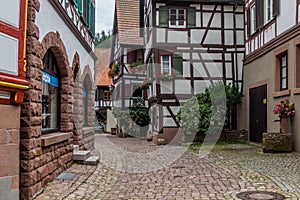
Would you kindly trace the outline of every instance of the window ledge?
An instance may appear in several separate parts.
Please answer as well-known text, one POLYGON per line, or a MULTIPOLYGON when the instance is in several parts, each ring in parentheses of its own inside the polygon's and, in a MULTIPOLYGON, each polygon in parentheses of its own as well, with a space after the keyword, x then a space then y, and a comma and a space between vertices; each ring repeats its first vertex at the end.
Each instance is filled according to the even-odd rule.
POLYGON ((58 133, 54 133, 43 135, 41 137, 42 147, 46 147, 63 141, 67 140, 71 138, 71 134, 70 133, 66 133, 56 132, 58 133))
POLYGON ((286 96, 290 95, 291 91, 289 90, 286 90, 282 91, 274 92, 273 95, 274 98, 285 96, 286 96))
POLYGON ((293 91, 293 95, 294 94, 297 95, 295 94, 300 94, 300 88, 295 88, 291 91, 293 91))

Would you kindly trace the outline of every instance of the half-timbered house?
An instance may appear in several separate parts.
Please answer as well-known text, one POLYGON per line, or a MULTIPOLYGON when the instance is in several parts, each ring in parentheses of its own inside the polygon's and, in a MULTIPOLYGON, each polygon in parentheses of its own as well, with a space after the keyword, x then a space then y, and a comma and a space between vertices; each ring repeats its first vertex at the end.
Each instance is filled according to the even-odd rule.
MULTIPOLYGON (((244 97, 240 113, 239 128, 244 128, 249 130, 249 139, 253 142, 262 142, 262 132, 279 132, 279 123, 273 122, 279 118, 272 113, 274 107, 281 99, 288 98, 295 103, 296 110, 300 101, 300 42, 300 4, 299 0, 247 0, 245 7, 246 18, 245 22, 247 31, 245 35, 246 40, 245 44, 246 52, 246 56, 244 62, 244 97)), ((294 146, 297 151, 300 151, 300 128, 297 122, 300 118, 300 114, 296 111, 296 114, 291 121, 290 130, 293 135, 294 146)))
POLYGON ((145 63, 147 63, 147 72, 148 76, 153 82, 148 91, 149 101, 151 108, 151 124, 150 131, 153 135, 158 133, 169 142, 176 134, 180 125, 176 120, 176 116, 179 109, 185 102, 195 94, 202 93, 212 82, 222 80, 227 84, 232 83, 241 86, 242 80, 242 72, 244 53, 244 1, 240 0, 229 0, 225 1, 215 0, 210 1, 204 0, 191 0, 185 1, 175 0, 171 1, 155 0, 144 0, 144 6, 145 18, 144 22, 145 26, 144 35, 145 45, 145 63))
POLYGON ((95 104, 96 114, 98 122, 99 123, 104 126, 105 126, 105 130, 103 131, 110 132, 111 132, 110 127, 107 128, 107 124, 110 113, 110 111, 112 107, 112 91, 114 87, 114 85, 112 79, 108 76, 110 61, 110 57, 111 49, 109 48, 95 48, 95 52, 98 58, 95 65, 95 77, 97 89, 96 91, 95 104))
POLYGON ((110 75, 113 78, 115 85, 113 96, 114 107, 122 109, 127 109, 133 106, 135 99, 140 98, 147 99, 147 91, 140 87, 146 77, 146 74, 143 63, 144 59, 144 44, 143 37, 140 33, 140 9, 141 9, 139 1, 133 0, 116 0, 115 7, 115 12, 113 30, 113 35, 111 59, 112 61, 110 68, 111 68, 110 75))

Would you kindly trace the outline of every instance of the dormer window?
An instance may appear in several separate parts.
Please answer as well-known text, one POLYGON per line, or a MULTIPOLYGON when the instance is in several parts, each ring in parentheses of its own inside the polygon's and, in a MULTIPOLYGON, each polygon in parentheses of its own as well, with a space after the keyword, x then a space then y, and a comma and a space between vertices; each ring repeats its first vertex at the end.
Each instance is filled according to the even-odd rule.
POLYGON ((186 26, 186 10, 184 9, 169 9, 169 27, 180 28, 185 28, 186 26))

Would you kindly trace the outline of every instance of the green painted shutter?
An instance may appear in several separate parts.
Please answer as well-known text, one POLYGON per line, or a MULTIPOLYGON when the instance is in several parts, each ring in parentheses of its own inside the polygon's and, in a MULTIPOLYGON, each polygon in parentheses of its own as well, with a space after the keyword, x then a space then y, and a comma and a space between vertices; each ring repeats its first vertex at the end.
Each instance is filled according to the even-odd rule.
POLYGON ((92 5, 92 34, 95 35, 95 5, 92 5))
POLYGON ((175 53, 172 55, 172 59, 173 69, 176 73, 178 75, 183 75, 183 59, 181 54, 179 53, 175 53))
POLYGON ((195 28, 196 26, 196 8, 192 7, 189 7, 188 10, 188 28, 195 28))
POLYGON ((77 5, 78 11, 82 16, 82 0, 77 0, 77 5))
POLYGON ((90 26, 90 18, 91 14, 90 16, 91 12, 90 14, 90 7, 91 9, 90 4, 91 6, 90 0, 86 0, 86 23, 89 28, 90 26))
POLYGON ((163 7, 159 7, 159 27, 164 27, 164 28, 168 27, 168 8, 164 6, 163 7))
POLYGON ((74 3, 76 7, 78 6, 78 2, 77 1, 79 0, 73 0, 74 3))

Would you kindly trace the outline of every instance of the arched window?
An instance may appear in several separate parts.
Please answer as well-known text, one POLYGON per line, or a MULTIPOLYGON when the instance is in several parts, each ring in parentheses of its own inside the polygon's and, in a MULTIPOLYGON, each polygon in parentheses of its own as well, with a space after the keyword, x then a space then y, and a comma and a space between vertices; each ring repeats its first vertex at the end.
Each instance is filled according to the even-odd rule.
POLYGON ((87 76, 84 80, 83 85, 83 90, 82 94, 83 98, 83 126, 88 126, 88 104, 89 106, 88 97, 89 90, 88 83, 88 78, 87 76))
POLYGON ((52 51, 50 50, 49 49, 43 59, 43 62, 44 68, 42 72, 42 132, 45 133, 57 131, 59 130, 59 122, 60 114, 59 109, 60 104, 59 91, 60 83, 58 67, 55 57, 52 51))

